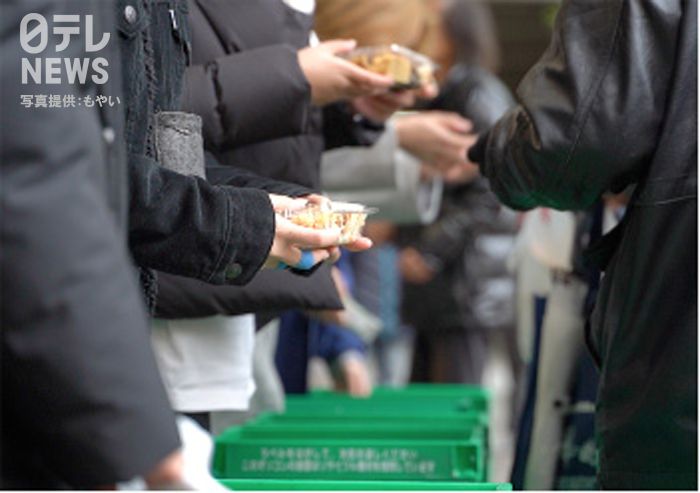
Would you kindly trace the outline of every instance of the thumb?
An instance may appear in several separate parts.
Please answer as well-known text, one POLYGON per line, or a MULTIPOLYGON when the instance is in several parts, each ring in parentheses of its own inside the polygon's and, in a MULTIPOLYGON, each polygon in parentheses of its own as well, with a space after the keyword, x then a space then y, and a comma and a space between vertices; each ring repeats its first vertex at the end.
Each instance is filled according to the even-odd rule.
POLYGON ((326 229, 314 229, 297 225, 287 220, 283 222, 278 217, 278 222, 281 227, 283 224, 283 232, 279 232, 285 238, 287 242, 301 248, 308 248, 312 249, 332 247, 338 245, 340 238, 340 231, 338 228, 326 229))
POLYGON ((354 49, 357 45, 356 40, 352 39, 347 40, 337 39, 323 42, 320 46, 330 53, 336 55, 346 53, 354 49))

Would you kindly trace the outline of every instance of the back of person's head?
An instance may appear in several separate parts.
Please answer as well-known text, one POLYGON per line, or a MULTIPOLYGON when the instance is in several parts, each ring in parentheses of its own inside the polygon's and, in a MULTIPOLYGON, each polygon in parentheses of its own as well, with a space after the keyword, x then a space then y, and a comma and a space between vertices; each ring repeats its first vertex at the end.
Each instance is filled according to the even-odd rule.
POLYGON ((321 40, 344 38, 357 40, 359 46, 377 45, 397 43, 420 52, 429 53, 432 35, 438 20, 439 10, 436 6, 440 0, 317 0, 315 19, 315 30, 321 40))
POLYGON ((500 64, 500 53, 494 19, 490 8, 481 0, 443 0, 442 21, 445 34, 453 48, 454 63, 462 63, 481 66, 492 72, 498 72, 500 64))

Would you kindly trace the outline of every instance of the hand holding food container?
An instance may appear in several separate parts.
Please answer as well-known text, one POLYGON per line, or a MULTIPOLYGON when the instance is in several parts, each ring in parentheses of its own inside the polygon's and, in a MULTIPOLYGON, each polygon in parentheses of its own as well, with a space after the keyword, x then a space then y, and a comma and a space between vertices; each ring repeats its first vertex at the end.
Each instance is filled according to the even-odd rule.
POLYGON ((340 257, 339 245, 356 252, 372 247, 372 241, 362 236, 362 229, 368 215, 375 211, 360 204, 333 202, 319 195, 313 195, 303 199, 293 199, 271 195, 271 200, 276 212, 276 221, 275 236, 266 267, 279 267, 280 263, 284 266, 307 271, 320 262, 327 260, 335 261, 340 257))
POLYGON ((355 40, 332 40, 301 49, 297 54, 299 65, 311 88, 311 96, 313 104, 320 106, 335 102, 349 100, 356 97, 386 92, 391 86, 393 82, 389 76, 363 69, 355 64, 339 56, 352 50, 356 45, 355 40))
POLYGON ((437 95, 437 86, 434 76, 437 65, 427 57, 409 49, 395 44, 390 45, 372 46, 358 48, 345 55, 348 60, 365 70, 391 78, 393 82, 388 93, 360 98, 356 98, 352 103, 356 111, 375 121, 384 122, 395 112, 403 108, 414 106, 417 98, 430 99, 437 95))

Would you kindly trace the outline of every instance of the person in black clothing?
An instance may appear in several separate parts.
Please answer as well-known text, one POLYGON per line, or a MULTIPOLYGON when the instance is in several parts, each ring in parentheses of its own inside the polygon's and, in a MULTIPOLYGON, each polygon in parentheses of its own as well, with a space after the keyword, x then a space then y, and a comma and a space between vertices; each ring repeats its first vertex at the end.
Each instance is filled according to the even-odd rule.
MULTIPOLYGON (((444 382, 480 384, 489 351, 489 341, 499 339, 493 333, 505 333, 505 339, 514 344, 512 309, 513 281, 506 272, 505 259, 498 251, 508 252, 514 229, 514 222, 503 209, 471 163, 450 167, 444 174, 445 185, 439 215, 434 224, 402 228, 400 239, 402 246, 399 262, 404 281, 402 311, 403 319, 416 330, 411 380, 419 382, 444 382), (497 243, 504 244, 498 250, 492 247, 497 243)), ((493 20, 487 7, 479 2, 462 0, 445 3, 435 29, 436 45, 433 55, 440 64, 440 91, 437 97, 425 105, 425 109, 456 113, 471 121, 474 132, 485 131, 514 104, 508 88, 490 71, 498 66, 498 51, 493 20)), ((409 132, 416 114, 397 121, 409 132)))
MULTIPOLYGON (((191 65, 186 68, 182 99, 183 109, 202 116, 205 148, 217 159, 208 162, 207 175, 213 183, 219 183, 236 170, 246 170, 261 176, 287 182, 318 193, 320 157, 324 149, 348 145, 370 145, 383 130, 382 122, 398 108, 412 104, 416 95, 412 92, 386 93, 391 80, 361 69, 335 55, 351 49, 355 44, 348 40, 337 40, 309 47, 313 16, 293 9, 280 0, 263 0, 256 2, 209 0, 189 0, 187 4, 191 47, 191 65)), ((226 314, 247 313, 216 302, 221 292, 176 276, 164 275, 157 280, 167 298, 157 301, 167 309, 168 318, 206 316, 224 309, 226 314), (190 307, 178 314, 176 306, 190 307)), ((287 282, 283 273, 269 275, 271 288, 287 282)), ((313 276, 330 278, 329 269, 323 269, 313 276)), ((258 327, 270 320, 271 315, 260 315, 258 327)), ((316 297, 329 298, 327 291, 309 293, 316 297)), ((228 289, 225 294, 233 298, 241 295, 228 289)), ((429 96, 431 88, 421 92, 429 96)))
MULTIPOLYGON (((295 265, 301 255, 295 243, 311 248, 331 245, 334 240, 296 227, 281 217, 275 217, 274 210, 284 208, 286 200, 268 193, 298 196, 311 194, 311 190, 305 187, 264 178, 230 168, 214 179, 215 187, 200 177, 188 176, 166 169, 170 164, 156 155, 154 122, 160 112, 180 110, 184 72, 191 48, 187 18, 187 3, 183 0, 171 2, 118 0, 117 19, 123 60, 126 119, 125 135, 127 146, 131 194, 129 224, 129 245, 137 265, 143 268, 141 277, 146 290, 149 308, 154 308, 156 300, 156 282, 153 269, 217 284, 246 284, 270 257, 295 265)), ((317 262, 330 256, 319 248, 314 254, 317 262)), ((211 163, 214 159, 208 155, 206 160, 211 163)))
POLYGON ((561 5, 549 48, 527 74, 518 89, 520 104, 484 133, 469 152, 501 201, 519 210, 542 206, 560 209, 587 209, 607 191, 618 192, 631 185, 636 187, 621 223, 587 251, 587 260, 605 271, 587 333, 588 346, 601 371, 596 410, 596 430, 599 458, 598 485, 612 489, 697 489, 697 2, 684 0, 633 2, 619 0, 594 3, 570 0, 561 5))
MULTIPOLYGON (((0 114, 0 239, 0 278, 1 382, 0 487, 8 489, 94 489, 145 475, 149 486, 165 488, 182 479, 182 459, 178 451, 180 444, 173 416, 149 346, 147 318, 126 247, 127 219, 127 171, 122 137, 123 107, 25 108, 20 103, 20 95, 53 93, 79 98, 103 94, 121 98, 118 44, 111 42, 100 53, 109 61, 109 79, 105 85, 64 83, 57 85, 21 84, 20 22, 27 13, 38 12, 50 21, 54 15, 93 15, 95 32, 115 34, 113 2, 87 1, 72 3, 45 1, 4 2, 0 22, 0 99, 4 108, 0 114)), ((43 56, 86 57, 84 32, 59 53, 50 44, 43 56)))

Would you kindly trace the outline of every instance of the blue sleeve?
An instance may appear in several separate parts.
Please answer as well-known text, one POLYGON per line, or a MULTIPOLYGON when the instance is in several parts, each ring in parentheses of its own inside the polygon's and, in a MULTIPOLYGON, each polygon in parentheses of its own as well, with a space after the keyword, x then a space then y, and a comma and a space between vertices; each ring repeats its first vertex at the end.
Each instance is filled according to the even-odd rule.
POLYGON ((363 341, 353 332, 340 326, 322 323, 311 319, 309 327, 309 354, 313 356, 318 356, 330 363, 339 357, 344 352, 353 350, 365 354, 366 352, 366 347, 363 341))

